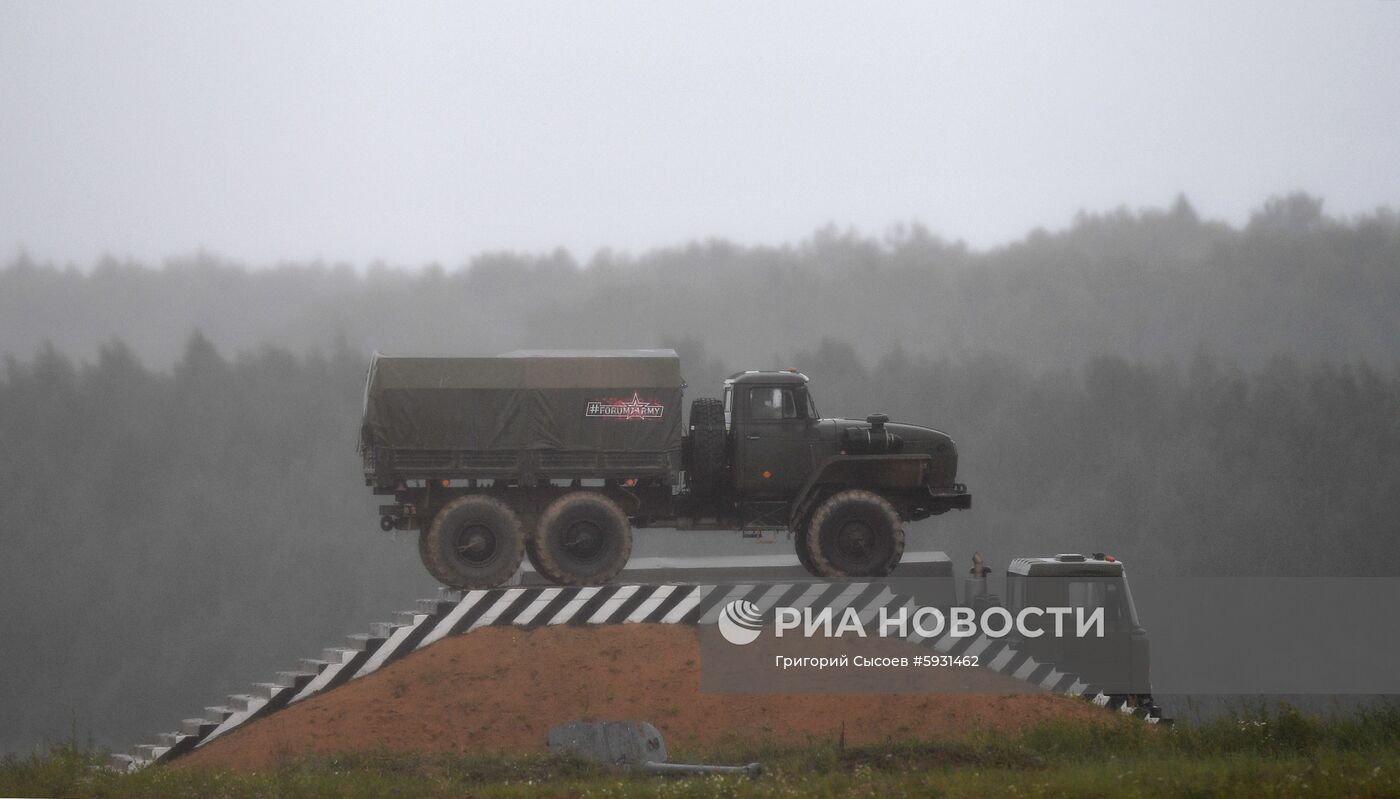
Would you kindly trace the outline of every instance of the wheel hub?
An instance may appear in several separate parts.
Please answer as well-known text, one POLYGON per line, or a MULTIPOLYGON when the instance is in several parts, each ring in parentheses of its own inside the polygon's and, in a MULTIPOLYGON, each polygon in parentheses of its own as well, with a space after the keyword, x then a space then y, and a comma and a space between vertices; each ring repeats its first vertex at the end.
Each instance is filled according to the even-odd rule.
POLYGON ((590 561, 597 558, 603 550, 606 538, 601 528, 592 521, 579 521, 570 525, 566 530, 562 538, 561 544, 569 556, 576 561, 590 561))
POLYGON ((455 545, 456 552, 463 560, 474 565, 480 565, 488 562, 496 555, 497 545, 496 536, 492 530, 486 526, 473 524, 464 526, 457 534, 455 545))
POLYGON ((875 533, 868 524, 858 520, 850 520, 841 525, 837 533, 835 542, 837 550, 843 558, 857 562, 863 562, 868 559, 875 546, 875 533))

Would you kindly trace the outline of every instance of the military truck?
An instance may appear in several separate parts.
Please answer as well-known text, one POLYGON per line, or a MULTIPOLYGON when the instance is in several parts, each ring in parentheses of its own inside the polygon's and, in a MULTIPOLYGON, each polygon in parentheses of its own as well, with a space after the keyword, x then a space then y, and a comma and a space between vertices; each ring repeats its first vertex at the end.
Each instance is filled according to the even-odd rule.
POLYGON ((671 349, 620 351, 518 351, 495 357, 462 358, 374 356, 368 370, 360 443, 365 483, 395 502, 379 507, 383 530, 419 530, 419 551, 426 569, 446 586, 463 589, 494 587, 510 579, 527 556, 535 571, 557 584, 588 585, 607 582, 628 563, 634 529, 665 527, 683 530, 790 530, 803 567, 820 578, 885 576, 899 563, 904 547, 903 523, 971 506, 971 496, 956 478, 957 450, 950 436, 928 427, 893 423, 879 412, 860 420, 821 417, 807 377, 794 370, 740 372, 724 381, 722 398, 695 398, 683 430, 681 412, 684 388, 679 359, 671 349))

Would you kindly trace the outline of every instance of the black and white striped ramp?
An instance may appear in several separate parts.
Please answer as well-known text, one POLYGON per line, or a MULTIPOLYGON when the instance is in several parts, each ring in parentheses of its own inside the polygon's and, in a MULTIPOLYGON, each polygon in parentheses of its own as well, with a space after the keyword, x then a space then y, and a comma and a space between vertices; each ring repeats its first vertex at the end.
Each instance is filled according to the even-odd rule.
MULTIPOLYGON (((622 585, 580 588, 527 586, 463 592, 443 591, 438 599, 420 600, 416 610, 396 613, 393 622, 373 624, 369 633, 348 636, 348 646, 324 649, 319 659, 303 659, 296 670, 278 672, 274 681, 255 684, 251 693, 229 696, 227 705, 208 707, 202 717, 185 719, 180 731, 161 734, 156 743, 138 746, 129 754, 113 755, 113 766, 126 771, 172 759, 222 736, 248 722, 372 672, 401 657, 444 638, 488 626, 516 625, 527 628, 637 623, 698 625, 714 623, 723 607, 733 600, 747 599, 765 612, 776 606, 830 608, 837 615, 854 606, 863 623, 869 625, 883 607, 916 609, 914 599, 892 593, 885 584, 864 582, 816 582, 808 580, 777 583, 622 585)), ((1052 691, 1083 697, 1108 708, 1136 715, 1156 724, 1161 715, 1155 706, 1128 706, 1121 696, 1109 697, 1073 675, 1019 653, 1000 640, 985 638, 923 638, 913 634, 909 640, 949 655, 976 655, 991 669, 1052 691)))

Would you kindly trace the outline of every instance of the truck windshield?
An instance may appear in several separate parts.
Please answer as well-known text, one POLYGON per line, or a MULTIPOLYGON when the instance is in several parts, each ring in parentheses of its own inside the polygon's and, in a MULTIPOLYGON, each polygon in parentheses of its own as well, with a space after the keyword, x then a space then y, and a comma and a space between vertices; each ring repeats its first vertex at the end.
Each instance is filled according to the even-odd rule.
POLYGON ((1026 578, 1008 574, 1007 587, 1009 608, 1015 612, 1025 606, 1082 608, 1090 612, 1099 608, 1103 608, 1107 627, 1115 630, 1132 629, 1138 626, 1135 610, 1125 581, 1121 578, 1113 577, 1069 579, 1051 576, 1037 576, 1026 578))
POLYGON ((1104 608, 1106 623, 1110 629, 1131 629, 1137 626, 1136 615, 1129 596, 1126 591, 1126 583, 1120 580, 1108 579, 1076 581, 1068 583, 1068 606, 1073 607, 1081 607, 1091 611, 1098 608, 1104 608))

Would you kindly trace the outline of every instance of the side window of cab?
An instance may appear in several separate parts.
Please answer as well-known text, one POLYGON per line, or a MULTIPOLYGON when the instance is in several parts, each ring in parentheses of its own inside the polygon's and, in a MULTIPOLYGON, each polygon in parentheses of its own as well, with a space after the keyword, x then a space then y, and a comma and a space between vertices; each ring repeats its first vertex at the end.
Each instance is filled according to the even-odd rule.
POLYGON ((798 409, 793 389, 784 387, 753 387, 748 389, 748 416, 753 421, 774 421, 799 418, 798 409))

